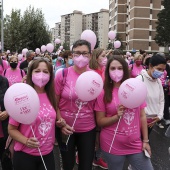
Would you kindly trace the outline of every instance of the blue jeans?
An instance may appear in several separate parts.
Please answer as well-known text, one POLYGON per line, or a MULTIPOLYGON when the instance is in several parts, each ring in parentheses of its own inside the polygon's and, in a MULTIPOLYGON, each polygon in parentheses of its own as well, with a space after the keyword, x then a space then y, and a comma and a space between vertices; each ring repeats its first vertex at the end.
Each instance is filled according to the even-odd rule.
POLYGON ((108 165, 108 170, 122 170, 124 165, 124 164, 126 157, 131 165, 132 165, 133 169, 134 170, 154 170, 150 160, 149 158, 145 156, 144 152, 139 153, 135 154, 125 155, 115 155, 102 151, 102 153, 108 165))

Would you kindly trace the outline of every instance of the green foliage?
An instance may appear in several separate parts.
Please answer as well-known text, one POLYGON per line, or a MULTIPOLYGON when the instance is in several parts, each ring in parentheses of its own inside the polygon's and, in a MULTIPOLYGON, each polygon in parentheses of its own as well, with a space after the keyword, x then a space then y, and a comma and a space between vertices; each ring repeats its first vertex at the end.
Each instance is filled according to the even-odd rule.
POLYGON ((156 30, 157 34, 156 33, 155 39, 156 43, 160 46, 165 46, 163 47, 170 46, 170 33, 169 35, 170 31, 170 0, 165 0, 161 3, 164 5, 164 9, 163 9, 159 12, 157 16, 158 16, 158 22, 156 22, 157 24, 156 30))
POLYGON ((63 43, 63 49, 68 50, 70 50, 70 47, 68 43, 63 43))
POLYGON ((43 45, 45 45, 50 42, 50 34, 48 26, 45 21, 44 16, 44 15, 40 9, 36 9, 36 10, 30 6, 29 7, 24 13, 22 17, 21 15, 21 11, 19 10, 12 10, 11 15, 7 15, 4 19, 4 48, 5 50, 9 49, 9 50, 14 52, 16 51, 20 51, 24 48, 29 48, 27 49, 36 50, 34 49, 39 48, 43 45))

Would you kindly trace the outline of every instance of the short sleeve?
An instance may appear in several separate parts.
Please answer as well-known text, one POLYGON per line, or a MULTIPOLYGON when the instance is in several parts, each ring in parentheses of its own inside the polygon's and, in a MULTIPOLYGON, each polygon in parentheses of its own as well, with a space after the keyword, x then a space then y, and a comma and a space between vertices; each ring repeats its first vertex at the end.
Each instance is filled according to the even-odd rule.
POLYGON ((94 109, 95 111, 106 112, 106 109, 105 104, 103 99, 104 97, 104 89, 97 98, 97 100, 96 100, 94 109))
POLYGON ((144 102, 140 105, 140 109, 143 109, 147 106, 146 102, 144 102))
POLYGON ((55 78, 54 83, 55 81, 55 89, 56 95, 60 95, 62 91, 63 87, 63 79, 62 70, 59 70, 56 75, 55 78))
POLYGON ((8 68, 8 64, 7 61, 2 60, 3 64, 4 71, 5 70, 8 68))
POLYGON ((18 127, 20 123, 15 121, 14 119, 10 117, 9 120, 9 124, 13 125, 14 126, 18 127))

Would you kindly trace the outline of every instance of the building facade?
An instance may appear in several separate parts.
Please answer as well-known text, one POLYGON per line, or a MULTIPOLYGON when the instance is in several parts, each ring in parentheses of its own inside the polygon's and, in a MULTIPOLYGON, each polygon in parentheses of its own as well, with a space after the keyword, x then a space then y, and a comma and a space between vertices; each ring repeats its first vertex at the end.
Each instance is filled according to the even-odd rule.
POLYGON ((59 23, 55 23, 55 27, 51 29, 51 31, 52 43, 55 44, 55 39, 58 38, 60 39, 61 37, 61 22, 57 22, 59 23))
POLYGON ((107 48, 108 42, 109 21, 109 10, 103 9, 101 9, 100 12, 93 13, 89 14, 83 14, 82 11, 78 11, 76 10, 69 14, 63 15, 61 16, 61 20, 60 27, 59 27, 57 22, 54 29, 53 27, 51 30, 52 34, 52 39, 53 43, 56 38, 60 38, 61 40, 61 44, 65 43, 70 46, 77 40, 80 39, 81 35, 81 33, 85 30, 89 29, 93 31, 96 35, 98 42, 99 47, 103 48, 107 48), (59 30, 60 28, 60 32, 59 30))
POLYGON ((83 31, 89 29, 93 31, 94 31, 94 34, 95 32, 97 38, 98 44, 99 47, 102 48, 106 49, 108 44, 108 37, 109 27, 108 29, 109 21, 109 10, 103 9, 101 9, 100 12, 93 13, 85 15, 83 15, 83 31))
POLYGON ((155 0, 109 0, 109 30, 113 30, 117 32, 120 36, 124 45, 126 48, 126 50, 137 50, 142 49, 148 51, 162 51, 165 49, 163 48, 158 46, 155 41, 154 38, 156 34, 156 29, 157 15, 162 8, 163 10, 163 5, 162 7, 161 3, 162 0, 153 1, 155 0))

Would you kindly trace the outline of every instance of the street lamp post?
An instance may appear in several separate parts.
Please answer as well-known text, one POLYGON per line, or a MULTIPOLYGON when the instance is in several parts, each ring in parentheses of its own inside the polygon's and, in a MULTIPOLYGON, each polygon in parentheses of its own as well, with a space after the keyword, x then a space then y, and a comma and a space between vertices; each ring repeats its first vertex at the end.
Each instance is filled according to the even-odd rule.
POLYGON ((4 49, 4 31, 3 26, 4 28, 3 17, 3 0, 1 0, 1 50, 3 53, 4 49))

